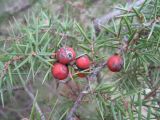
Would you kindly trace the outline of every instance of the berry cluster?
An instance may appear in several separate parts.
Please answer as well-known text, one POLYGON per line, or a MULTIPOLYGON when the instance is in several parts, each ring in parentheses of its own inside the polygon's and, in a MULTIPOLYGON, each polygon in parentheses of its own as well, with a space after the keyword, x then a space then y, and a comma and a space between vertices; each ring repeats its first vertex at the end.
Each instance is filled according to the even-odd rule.
POLYGON ((64 47, 60 48, 56 53, 56 56, 57 62, 53 64, 52 69, 52 73, 54 77, 55 78, 59 80, 63 80, 67 78, 69 73, 68 66, 71 62, 76 64, 76 68, 75 71, 79 77, 85 77, 86 75, 87 74, 80 72, 87 69, 89 69, 91 63, 89 57, 86 55, 81 56, 77 58, 76 57, 76 53, 73 48, 69 47, 64 47))
MULTIPOLYGON (((87 55, 83 55, 77 58, 76 57, 76 53, 73 48, 69 47, 66 46, 61 48, 56 52, 56 56, 57 62, 53 64, 52 69, 52 71, 53 77, 59 80, 63 80, 67 78, 69 73, 68 65, 72 65, 70 63, 77 65, 75 70, 76 74, 80 77, 86 77, 86 73, 81 72, 90 68, 91 62, 88 56, 87 55)), ((117 54, 115 54, 110 57, 109 58, 106 63, 110 71, 114 72, 118 72, 122 69, 123 65, 123 60, 121 56, 117 54)))

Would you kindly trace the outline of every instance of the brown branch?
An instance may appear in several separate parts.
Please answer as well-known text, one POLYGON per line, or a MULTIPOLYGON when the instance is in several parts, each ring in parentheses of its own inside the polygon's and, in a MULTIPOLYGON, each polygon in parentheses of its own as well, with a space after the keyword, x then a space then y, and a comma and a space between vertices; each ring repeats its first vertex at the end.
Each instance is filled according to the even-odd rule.
MULTIPOLYGON (((76 115, 75 114, 80 104, 84 97, 88 92, 87 92, 89 88, 89 84, 87 84, 77 98, 74 104, 66 118, 66 120, 74 120, 74 119, 76 115)), ((102 62, 100 63, 99 63, 91 73, 91 74, 88 75, 87 78, 88 81, 95 81, 95 80, 97 77, 98 73, 100 73, 102 69, 106 66, 106 62, 102 62)))
MULTIPOLYGON (((96 31, 96 34, 99 34, 100 30, 100 26, 103 25, 112 19, 124 13, 122 12, 124 11, 118 10, 113 10, 113 11, 108 13, 101 17, 97 18, 93 21, 94 27, 96 31)), ((138 1, 130 5, 129 6, 127 10, 127 11, 131 11, 133 7, 136 7, 144 3, 146 1, 144 0, 136 0, 138 1)))
POLYGON ((75 120, 73 119, 77 116, 75 114, 82 100, 86 94, 88 92, 85 92, 89 89, 89 85, 87 84, 84 88, 84 89, 79 95, 77 98, 77 99, 74 104, 69 113, 66 119, 67 120, 75 120))

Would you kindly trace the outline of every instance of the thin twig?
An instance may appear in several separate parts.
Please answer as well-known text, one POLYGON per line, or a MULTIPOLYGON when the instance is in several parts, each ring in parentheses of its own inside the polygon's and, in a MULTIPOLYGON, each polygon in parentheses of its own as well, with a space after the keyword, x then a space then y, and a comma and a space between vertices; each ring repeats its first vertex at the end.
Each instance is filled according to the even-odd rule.
MULTIPOLYGON (((35 107, 38 113, 40 114, 41 120, 45 120, 45 117, 39 106, 37 102, 35 100, 35 107)), ((35 98, 32 92, 25 86, 24 85, 24 89, 29 96, 32 100, 33 102, 35 98)))
POLYGON ((160 86, 155 87, 151 92, 150 92, 145 96, 144 100, 151 98, 149 97, 154 97, 156 94, 157 89, 158 90, 160 86))

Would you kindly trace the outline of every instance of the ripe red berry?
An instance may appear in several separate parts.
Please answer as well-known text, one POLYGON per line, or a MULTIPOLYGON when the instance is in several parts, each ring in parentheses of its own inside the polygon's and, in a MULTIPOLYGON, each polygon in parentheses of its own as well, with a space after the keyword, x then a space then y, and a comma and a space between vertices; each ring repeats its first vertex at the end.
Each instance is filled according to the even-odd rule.
POLYGON ((113 72, 118 72, 122 69, 123 65, 123 58, 117 54, 116 54, 114 55, 113 55, 108 59, 107 64, 108 68, 113 72))
POLYGON ((78 75, 78 77, 82 78, 86 77, 86 74, 80 72, 76 75, 78 75))
POLYGON ((73 48, 69 47, 63 47, 61 48, 57 51, 56 56, 58 61, 63 64, 67 64, 75 59, 76 55, 75 50, 74 52, 73 48))
POLYGON ((82 78, 86 77, 87 74, 85 73, 80 72, 82 71, 76 70, 74 71, 76 72, 78 77, 82 78))
POLYGON ((78 68, 83 69, 88 69, 89 68, 91 63, 90 64, 90 60, 88 56, 86 55, 84 55, 76 59, 76 64, 78 68))
POLYGON ((55 78, 59 80, 62 80, 67 78, 69 73, 69 71, 66 65, 59 63, 55 63, 52 67, 52 74, 54 77, 55 78))

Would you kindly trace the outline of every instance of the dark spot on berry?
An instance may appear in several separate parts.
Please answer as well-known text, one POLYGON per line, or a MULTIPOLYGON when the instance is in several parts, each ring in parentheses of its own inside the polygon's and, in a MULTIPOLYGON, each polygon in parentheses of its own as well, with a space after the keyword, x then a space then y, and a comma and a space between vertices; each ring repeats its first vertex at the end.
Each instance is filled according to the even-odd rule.
POLYGON ((68 53, 68 58, 70 59, 74 58, 73 57, 72 53, 68 53))

